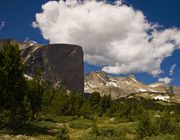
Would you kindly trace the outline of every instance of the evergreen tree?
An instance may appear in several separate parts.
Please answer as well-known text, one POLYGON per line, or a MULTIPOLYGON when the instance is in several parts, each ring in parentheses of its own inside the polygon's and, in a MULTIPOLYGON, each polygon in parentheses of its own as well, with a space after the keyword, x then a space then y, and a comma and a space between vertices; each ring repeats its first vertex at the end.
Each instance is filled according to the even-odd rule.
POLYGON ((147 112, 145 113, 144 114, 138 125, 138 131, 137 129, 139 137, 142 138, 148 136, 152 136, 153 135, 155 130, 154 129, 153 123, 151 118, 150 113, 147 112))
POLYGON ((98 109, 100 101, 101 95, 100 97, 100 93, 96 92, 92 93, 92 94, 90 98, 90 102, 91 106, 95 109, 98 109))
POLYGON ((92 116, 93 111, 91 106, 89 102, 86 100, 83 104, 80 110, 80 114, 84 116, 86 118, 90 118, 91 114, 92 116))
POLYGON ((111 96, 110 95, 106 96, 108 95, 103 95, 105 96, 101 97, 100 104, 101 111, 100 109, 101 113, 105 113, 106 112, 108 108, 110 108, 112 102, 111 101, 111 96))
POLYGON ((42 102, 42 100, 44 89, 41 83, 41 75, 40 71, 37 71, 33 79, 34 80, 29 80, 28 83, 28 87, 27 96, 29 100, 30 104, 30 106, 32 114, 31 120, 34 120, 35 116, 37 117, 38 113, 41 108, 42 102))
POLYGON ((69 96, 67 94, 65 89, 61 89, 54 91, 54 94, 52 96, 52 100, 50 101, 51 103, 50 108, 51 108, 50 110, 54 113, 58 114, 59 115, 64 115, 66 112, 68 108, 69 96))
POLYGON ((25 83, 25 79, 23 76, 23 68, 24 68, 20 58, 20 51, 18 45, 14 45, 6 43, 6 44, 0 46, 0 102, 1 108, 11 109, 11 117, 16 116, 17 112, 18 105, 19 105, 23 102, 24 94, 25 83))
POLYGON ((79 114, 79 111, 83 103, 83 96, 78 93, 74 91, 72 91, 69 95, 68 108, 66 112, 66 115, 75 115, 79 114))

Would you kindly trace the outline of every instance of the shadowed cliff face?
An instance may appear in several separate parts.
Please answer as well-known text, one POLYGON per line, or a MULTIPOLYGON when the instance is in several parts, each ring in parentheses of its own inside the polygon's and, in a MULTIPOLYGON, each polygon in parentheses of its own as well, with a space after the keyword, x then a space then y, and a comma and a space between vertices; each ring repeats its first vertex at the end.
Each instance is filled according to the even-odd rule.
MULTIPOLYGON (((57 80, 55 81, 61 83, 64 85, 69 89, 73 89, 78 91, 82 93, 84 92, 84 75, 83 68, 84 70, 83 61, 83 55, 82 48, 78 46, 73 45, 59 44, 61 45, 56 44, 52 45, 48 45, 44 46, 44 50, 45 62, 47 68, 45 68, 51 71, 46 71, 47 73, 47 79, 57 80), (58 78, 59 76, 59 80, 58 78)), ((46 78, 46 73, 45 76, 46 78)))
POLYGON ((27 68, 27 75, 32 76, 35 72, 35 71, 38 67, 43 73, 43 79, 49 81, 55 87, 59 87, 63 85, 64 86, 71 90, 75 90, 79 92, 83 93, 84 87, 83 88, 84 82, 83 61, 83 55, 82 48, 78 46, 65 44, 54 44, 50 45, 46 45, 38 47, 33 46, 35 45, 30 46, 29 52, 27 54, 27 48, 22 51, 22 57, 25 62, 26 60, 27 68))
POLYGON ((26 70, 25 74, 32 77, 37 69, 40 69, 42 73, 42 78, 47 81, 51 83, 54 87, 58 88, 59 87, 64 86, 68 89, 77 91, 83 93, 84 91, 84 75, 83 56, 83 52, 81 47, 79 46, 67 44, 54 44, 46 45, 34 44, 29 42, 23 43, 18 42, 14 40, 0 40, 0 44, 5 43, 15 43, 19 44, 21 51, 21 56, 23 61, 26 65, 26 70))

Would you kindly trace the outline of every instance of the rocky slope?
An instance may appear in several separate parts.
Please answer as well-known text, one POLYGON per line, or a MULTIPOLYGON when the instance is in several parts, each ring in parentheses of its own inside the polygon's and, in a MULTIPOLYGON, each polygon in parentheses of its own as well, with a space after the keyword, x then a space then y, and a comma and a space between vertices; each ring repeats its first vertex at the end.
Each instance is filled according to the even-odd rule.
POLYGON ((114 99, 127 96, 138 93, 139 96, 149 98, 151 99, 168 100, 170 99, 170 96, 175 94, 180 95, 180 89, 177 87, 172 87, 162 83, 155 83, 148 85, 145 84, 141 82, 137 81, 134 75, 130 75, 126 77, 114 77, 110 76, 105 73, 101 71, 96 71, 98 72, 92 72, 88 74, 85 76, 85 80, 84 89, 85 93, 91 93, 96 91, 100 93, 102 95, 108 95, 110 94, 114 99))
POLYGON ((83 52, 81 47, 79 46, 67 44, 51 44, 47 45, 35 44, 31 42, 24 42, 24 43, 9 39, 5 39, 7 40, 0 40, 0 45, 5 43, 18 44, 19 44, 21 52, 22 61, 26 64, 27 70, 26 68, 25 76, 30 79, 34 75, 36 70, 39 69, 42 71, 42 78, 45 80, 49 81, 53 86, 57 88, 63 86, 64 86, 71 90, 75 90, 79 92, 83 93, 84 89, 84 85, 83 58, 83 52))

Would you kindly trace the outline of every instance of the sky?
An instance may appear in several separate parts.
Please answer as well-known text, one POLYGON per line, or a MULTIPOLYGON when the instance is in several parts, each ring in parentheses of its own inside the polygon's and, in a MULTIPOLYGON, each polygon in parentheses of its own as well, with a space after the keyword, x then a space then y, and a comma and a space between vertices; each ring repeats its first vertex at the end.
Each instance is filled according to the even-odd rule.
POLYGON ((24 0, 14 0, 10 2, 6 0, 0 0, 0 38, 11 38, 21 41, 28 40, 32 40, 42 44, 53 43, 68 43, 80 45, 84 49, 85 73, 98 70, 102 70, 112 75, 116 75, 125 76, 131 73, 135 74, 136 78, 140 81, 147 83, 147 84, 158 81, 180 86, 180 26, 180 7, 180 1, 178 0, 152 0, 134 0, 106 1, 106 3, 101 1, 89 1, 78 3, 76 0, 63 2, 43 0, 34 1, 24 0))

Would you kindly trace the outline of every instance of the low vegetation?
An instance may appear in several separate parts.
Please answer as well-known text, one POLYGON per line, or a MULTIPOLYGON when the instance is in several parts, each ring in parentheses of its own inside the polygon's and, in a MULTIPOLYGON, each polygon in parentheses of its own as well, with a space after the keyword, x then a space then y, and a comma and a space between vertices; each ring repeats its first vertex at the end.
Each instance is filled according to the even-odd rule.
POLYGON ((152 100, 140 99, 131 99, 125 98, 117 100, 112 100, 110 95, 101 97, 99 93, 95 92, 89 98, 85 97, 81 94, 74 91, 68 91, 64 88, 59 89, 55 89, 50 85, 45 82, 41 81, 41 74, 38 70, 32 80, 25 79, 23 75, 25 67, 20 60, 20 52, 17 45, 6 45, 1 47, 0 52, 0 139, 18 139, 19 137, 22 139, 39 139, 76 140, 134 140, 138 139, 149 140, 157 140, 161 139, 176 140, 180 139, 180 115, 179 104, 165 105, 160 104, 152 100))

